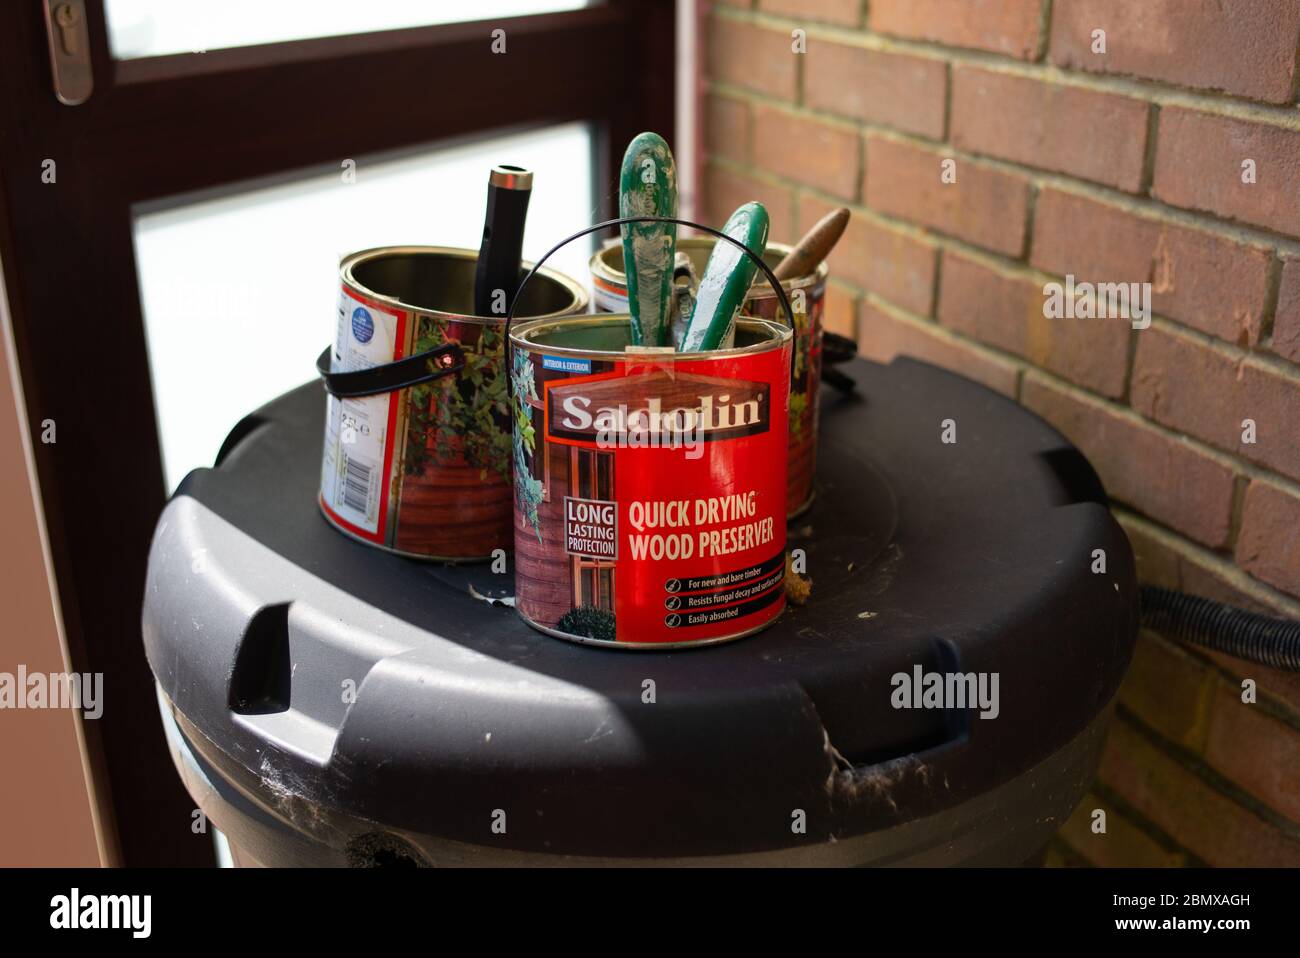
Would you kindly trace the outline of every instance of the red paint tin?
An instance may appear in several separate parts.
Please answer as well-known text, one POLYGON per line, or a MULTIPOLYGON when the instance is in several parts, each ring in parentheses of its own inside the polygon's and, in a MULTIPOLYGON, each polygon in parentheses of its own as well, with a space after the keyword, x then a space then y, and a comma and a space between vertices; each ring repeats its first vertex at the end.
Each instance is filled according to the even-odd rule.
POLYGON ((746 317, 738 321, 735 348, 708 352, 630 351, 629 317, 613 316, 532 321, 514 326, 510 334, 516 485, 514 520, 517 610, 533 627, 578 642, 625 648, 667 648, 712 644, 748 635, 771 623, 784 609, 789 389, 793 339, 789 327, 746 317))

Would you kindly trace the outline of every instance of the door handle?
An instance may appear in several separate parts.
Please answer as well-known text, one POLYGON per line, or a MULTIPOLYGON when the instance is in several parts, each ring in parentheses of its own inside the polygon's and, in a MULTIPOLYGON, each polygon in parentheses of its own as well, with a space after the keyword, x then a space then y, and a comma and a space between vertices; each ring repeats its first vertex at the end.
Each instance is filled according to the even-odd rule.
POLYGON ((91 64, 89 34, 84 0, 44 0, 43 5, 55 94, 59 101, 66 105, 73 106, 86 102, 93 90, 93 72, 91 64))

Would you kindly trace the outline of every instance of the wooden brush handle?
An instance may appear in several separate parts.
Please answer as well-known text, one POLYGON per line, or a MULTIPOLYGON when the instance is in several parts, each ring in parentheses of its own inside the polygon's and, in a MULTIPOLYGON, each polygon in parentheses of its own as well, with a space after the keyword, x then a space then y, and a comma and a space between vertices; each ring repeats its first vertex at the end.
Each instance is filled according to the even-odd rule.
POLYGON ((839 208, 821 218, 775 268, 774 272, 779 280, 791 279, 811 273, 829 254, 842 235, 850 217, 850 211, 846 208, 839 208))

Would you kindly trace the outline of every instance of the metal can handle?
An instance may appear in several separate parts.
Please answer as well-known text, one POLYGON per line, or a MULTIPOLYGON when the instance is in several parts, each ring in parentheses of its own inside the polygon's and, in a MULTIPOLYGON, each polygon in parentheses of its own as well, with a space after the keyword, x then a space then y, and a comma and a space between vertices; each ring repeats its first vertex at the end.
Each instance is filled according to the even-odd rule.
MULTIPOLYGON (((643 215, 617 218, 598 223, 574 233, 553 246, 539 259, 525 276, 517 289, 506 318, 504 337, 508 347, 510 326, 514 318, 514 312, 525 286, 551 255, 574 240, 611 227, 635 223, 669 223, 700 230, 730 243, 749 256, 769 281, 792 328, 794 314, 783 286, 761 256, 744 244, 720 230, 680 218, 643 215)), ((512 368, 508 362, 507 369, 510 373, 512 368)))
POLYGON ((445 343, 433 348, 406 358, 368 368, 344 372, 332 372, 330 368, 332 346, 327 348, 317 357, 316 368, 326 391, 337 398, 352 398, 370 396, 391 392, 441 378, 456 373, 465 367, 464 355, 459 346, 453 343, 445 343))
MULTIPOLYGON (((466 365, 459 345, 445 343, 426 351, 403 359, 364 369, 345 372, 331 372, 329 346, 317 358, 317 371, 327 392, 338 398, 352 398, 376 395, 410 387, 456 373, 466 365)), ((508 348, 510 326, 526 285, 552 255, 572 241, 604 229, 631 223, 654 222, 672 223, 700 230, 732 244, 752 259, 771 284, 789 322, 793 325, 793 311, 783 287, 763 258, 741 242, 717 229, 683 219, 653 216, 634 216, 607 220, 578 231, 556 244, 535 263, 517 287, 506 317, 503 339, 508 348)), ((511 366, 507 363, 507 377, 512 378, 511 366)))

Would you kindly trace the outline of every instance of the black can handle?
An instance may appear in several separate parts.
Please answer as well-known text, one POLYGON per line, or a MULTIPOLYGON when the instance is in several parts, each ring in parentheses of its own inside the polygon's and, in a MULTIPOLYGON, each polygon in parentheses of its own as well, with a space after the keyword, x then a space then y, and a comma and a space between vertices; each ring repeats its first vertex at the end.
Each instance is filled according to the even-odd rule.
MULTIPOLYGON (((794 315, 788 298, 780 282, 761 256, 744 244, 720 230, 679 218, 643 215, 616 218, 600 222, 576 232, 554 245, 538 260, 521 281, 507 314, 504 337, 508 348, 510 326, 513 321, 515 309, 521 298, 524 287, 550 256, 574 240, 608 228, 636 223, 670 223, 699 230, 730 243, 749 256, 769 281, 792 328, 794 315)), ((512 374, 512 365, 508 363, 507 370, 512 374)))
POLYGON ((316 366, 326 391, 337 398, 353 398, 377 395, 410 387, 456 373, 466 365, 460 346, 454 343, 446 343, 406 358, 368 368, 344 372, 331 372, 331 347, 327 347, 318 357, 316 366))

